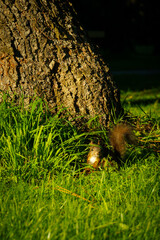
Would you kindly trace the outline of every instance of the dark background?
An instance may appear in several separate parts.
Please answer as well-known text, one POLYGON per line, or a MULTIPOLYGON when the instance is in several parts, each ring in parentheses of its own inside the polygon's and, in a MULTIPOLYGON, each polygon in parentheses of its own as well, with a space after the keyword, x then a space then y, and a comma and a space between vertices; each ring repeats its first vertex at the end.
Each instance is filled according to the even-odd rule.
MULTIPOLYGON (((121 82, 120 80, 123 74, 125 82, 127 80, 126 75, 135 75, 142 78, 145 76, 150 80, 146 80, 146 86, 154 85, 153 80, 154 78, 156 86, 160 84, 160 11, 158 1, 154 0, 151 1, 147 0, 80 0, 82 1, 72 0, 71 1, 78 14, 78 16, 82 25, 87 32, 92 41, 98 45, 104 59, 109 65, 111 72, 117 81, 121 82)), ((133 82, 133 87, 136 87, 133 82)))

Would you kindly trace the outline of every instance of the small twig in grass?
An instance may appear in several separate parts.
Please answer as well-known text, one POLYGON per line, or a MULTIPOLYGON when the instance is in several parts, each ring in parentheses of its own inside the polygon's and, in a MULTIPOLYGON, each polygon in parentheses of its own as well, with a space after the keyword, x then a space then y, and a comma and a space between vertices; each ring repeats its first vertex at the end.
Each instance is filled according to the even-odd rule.
POLYGON ((153 142, 157 143, 160 143, 160 140, 150 140, 146 139, 148 140, 139 139, 139 141, 143 142, 147 142, 148 144, 148 142, 155 143, 153 142))
MULTIPOLYGON (((79 198, 84 200, 90 203, 92 203, 92 201, 88 200, 89 199, 84 198, 81 196, 73 192, 72 192, 69 190, 59 186, 58 186, 53 189, 66 193, 79 198)), ((34 188, 34 190, 40 188, 38 186, 34 188)), ((92 207, 94 208, 93 205, 92 207)))
MULTIPOLYGON (((73 192, 71 192, 71 191, 59 186, 55 187, 57 188, 53 188, 57 190, 71 195, 82 199, 90 203, 91 203, 91 201, 85 198, 84 198, 81 196, 73 192)), ((92 207, 93 207, 93 206, 92 205, 92 207)))

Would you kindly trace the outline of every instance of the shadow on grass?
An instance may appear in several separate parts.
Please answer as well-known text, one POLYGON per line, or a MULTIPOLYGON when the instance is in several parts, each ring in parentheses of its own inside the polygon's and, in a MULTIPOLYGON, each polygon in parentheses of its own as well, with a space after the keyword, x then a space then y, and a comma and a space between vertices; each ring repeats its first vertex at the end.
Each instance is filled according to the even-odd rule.
POLYGON ((141 91, 146 89, 148 90, 149 88, 152 92, 153 90, 153 94, 158 93, 160 93, 160 74, 152 75, 137 75, 133 74, 135 75, 113 75, 113 79, 116 83, 118 86, 120 90, 126 91, 130 90, 135 91, 141 91))
MULTIPOLYGON (((153 104, 156 102, 160 102, 160 98, 155 98, 157 99, 153 98, 149 98, 151 99, 139 99, 135 100, 137 99, 131 100, 129 100, 129 103, 132 105, 141 105, 145 106, 153 104)), ((126 102, 125 100, 124 103, 126 102)))

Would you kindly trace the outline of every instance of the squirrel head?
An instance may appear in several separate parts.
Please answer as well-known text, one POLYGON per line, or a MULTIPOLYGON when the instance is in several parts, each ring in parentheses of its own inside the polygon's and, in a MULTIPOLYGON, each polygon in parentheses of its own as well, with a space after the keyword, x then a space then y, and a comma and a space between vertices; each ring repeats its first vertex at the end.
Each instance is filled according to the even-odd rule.
POLYGON ((94 144, 91 140, 90 146, 90 150, 88 154, 87 161, 88 164, 94 166, 92 167, 97 168, 100 161, 101 153, 101 149, 100 145, 98 145, 94 144))

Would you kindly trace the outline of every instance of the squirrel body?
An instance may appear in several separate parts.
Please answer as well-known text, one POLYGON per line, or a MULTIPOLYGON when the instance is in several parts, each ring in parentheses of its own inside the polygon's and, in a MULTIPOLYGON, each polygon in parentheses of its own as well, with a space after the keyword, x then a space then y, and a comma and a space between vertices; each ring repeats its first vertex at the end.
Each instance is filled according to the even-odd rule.
MULTIPOLYGON (((119 158, 123 158, 125 154, 126 150, 126 145, 127 143, 131 144, 135 144, 136 140, 135 136, 130 125, 122 123, 123 124, 118 124, 114 126, 112 130, 110 132, 109 137, 110 143, 113 149, 114 153, 119 162, 119 158)), ((98 145, 93 144, 93 142, 91 142, 90 150, 88 154, 87 160, 87 164, 91 165, 93 168, 97 169, 100 165, 101 158, 102 152, 101 147, 98 145)))

